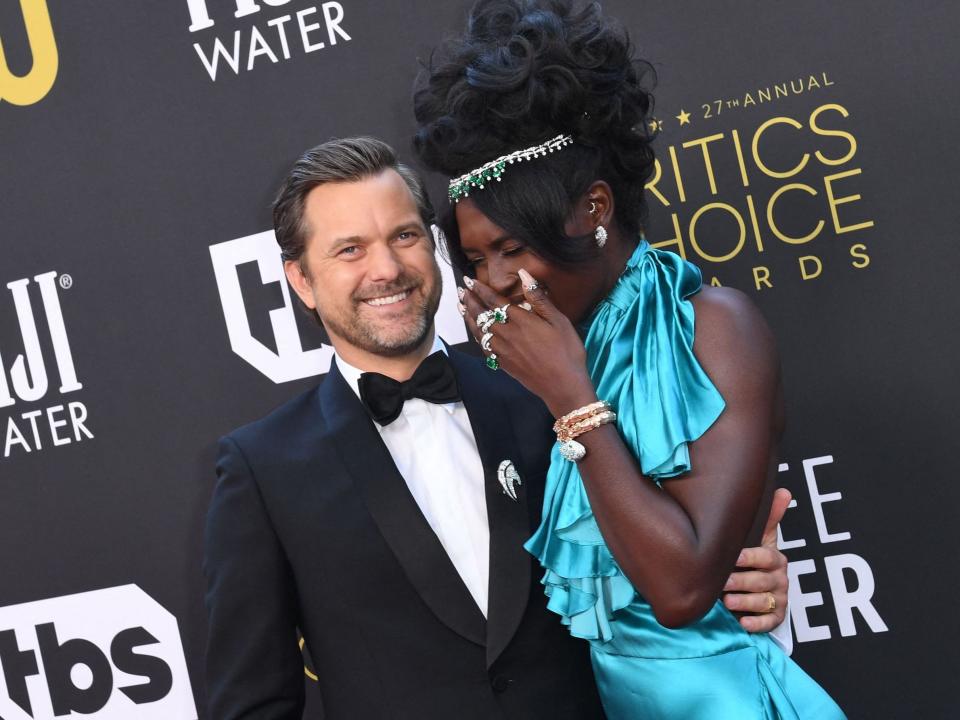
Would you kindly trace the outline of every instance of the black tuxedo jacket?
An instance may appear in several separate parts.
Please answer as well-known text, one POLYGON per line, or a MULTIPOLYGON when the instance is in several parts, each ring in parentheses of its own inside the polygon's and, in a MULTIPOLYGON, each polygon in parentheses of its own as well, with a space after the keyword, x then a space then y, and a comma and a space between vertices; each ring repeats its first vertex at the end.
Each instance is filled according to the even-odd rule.
POLYGON ((303 659, 297 645, 296 630, 301 631, 318 676, 326 720, 485 720, 493 718, 583 720, 603 717, 592 676, 587 642, 570 637, 556 615, 546 610, 538 563, 521 547, 539 522, 553 421, 541 403, 503 373, 490 373, 478 358, 450 350, 484 467, 490 540, 489 618, 484 618, 396 468, 373 423, 335 365, 319 387, 291 401, 264 418, 221 439, 216 488, 207 519, 205 566, 209 617, 208 688, 212 720, 301 720, 304 701, 303 659), (522 479, 516 502, 504 494, 495 474, 503 459, 512 459, 522 479))

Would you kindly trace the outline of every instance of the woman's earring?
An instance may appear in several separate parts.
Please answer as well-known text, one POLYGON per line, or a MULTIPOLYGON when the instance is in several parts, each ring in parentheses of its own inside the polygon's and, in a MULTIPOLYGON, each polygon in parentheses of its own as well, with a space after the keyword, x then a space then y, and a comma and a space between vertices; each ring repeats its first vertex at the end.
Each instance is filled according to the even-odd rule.
POLYGON ((603 248, 606 243, 608 236, 606 229, 602 225, 598 225, 594 233, 596 244, 598 248, 603 248))
POLYGON ((591 215, 595 215, 597 211, 596 201, 591 201, 590 204, 590 208, 589 212, 591 215))

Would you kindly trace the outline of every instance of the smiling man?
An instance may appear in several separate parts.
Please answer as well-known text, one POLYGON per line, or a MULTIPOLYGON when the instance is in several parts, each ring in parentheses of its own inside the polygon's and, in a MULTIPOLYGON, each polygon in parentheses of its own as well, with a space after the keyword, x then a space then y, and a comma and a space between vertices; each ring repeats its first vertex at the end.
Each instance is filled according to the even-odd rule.
MULTIPOLYGON (((277 207, 280 215, 294 208, 289 203, 303 202, 300 238, 314 237, 308 247, 296 241, 284 250, 287 276, 299 297, 310 308, 318 311, 340 358, 356 366, 376 365, 386 358, 399 359, 400 365, 415 367, 421 358, 417 356, 432 344, 433 319, 441 297, 441 279, 428 226, 429 219, 418 209, 411 191, 422 192, 407 169, 394 169, 350 182, 334 182, 317 185, 302 202, 292 198, 277 207)), ((366 167, 358 156, 358 171, 366 167)))
MULTIPOLYGON (((205 567, 210 628, 208 654, 209 701, 212 720, 301 720, 304 703, 303 665, 295 633, 302 632, 316 669, 326 720, 540 718, 578 720, 604 717, 592 680, 587 642, 573 638, 546 606, 534 560, 521 546, 539 522, 554 421, 541 402, 504 374, 488 372, 479 359, 445 347, 433 330, 442 285, 430 228, 434 215, 421 182, 384 143, 370 138, 333 140, 309 151, 294 165, 275 202, 274 222, 289 282, 300 299, 324 323, 337 357, 322 384, 221 440, 216 486, 207 521, 205 567), (521 477, 507 496, 497 474, 508 459, 521 477)), ((782 620, 786 597, 785 559, 775 548, 775 525, 786 505, 776 502, 764 547, 745 550, 745 564, 761 570, 734 574, 729 587, 750 592, 729 596, 739 609, 760 611, 774 594, 779 612, 753 615, 754 630, 769 630, 782 620)))

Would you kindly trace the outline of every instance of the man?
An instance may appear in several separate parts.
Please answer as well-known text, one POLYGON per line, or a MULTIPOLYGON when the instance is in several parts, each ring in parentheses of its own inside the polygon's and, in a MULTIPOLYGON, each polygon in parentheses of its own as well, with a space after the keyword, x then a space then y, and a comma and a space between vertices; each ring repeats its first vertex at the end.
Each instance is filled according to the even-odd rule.
MULTIPOLYGON (((338 357, 321 386, 287 403, 265 418, 232 433, 221 441, 217 484, 208 517, 205 566, 210 627, 208 662, 210 709, 213 720, 300 720, 303 708, 302 659, 295 640, 298 627, 314 661, 327 720, 540 718, 579 720, 603 717, 592 679, 587 643, 572 637, 545 605, 538 567, 522 547, 539 520, 553 422, 543 405, 503 373, 490 373, 477 359, 444 347, 433 333, 442 284, 430 227, 433 213, 421 182, 381 141, 359 138, 330 141, 306 153, 294 167, 275 202, 274 219, 288 279, 303 304, 318 313, 338 357), (504 460, 511 460, 523 483, 506 495, 496 472, 504 460)), ((736 573, 727 589, 750 589, 755 593, 727 596, 736 609, 762 612, 773 598, 780 612, 744 618, 750 629, 770 629, 780 621, 786 600, 785 560, 774 548, 745 550, 747 563, 776 571, 736 573)), ((786 505, 780 497, 772 528, 786 505)))

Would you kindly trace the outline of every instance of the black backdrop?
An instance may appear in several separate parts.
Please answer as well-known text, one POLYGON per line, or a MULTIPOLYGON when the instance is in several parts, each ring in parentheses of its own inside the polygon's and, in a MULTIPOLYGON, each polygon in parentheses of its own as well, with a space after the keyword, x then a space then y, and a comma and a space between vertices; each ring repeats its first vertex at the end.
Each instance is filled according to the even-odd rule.
MULTIPOLYGON (((217 437, 312 385, 330 358, 313 329, 292 313, 268 232, 270 195, 300 151, 332 136, 367 133, 388 139, 409 159, 411 80, 433 41, 462 22, 465 4, 431 1, 203 0, 151 3, 22 0, 0 4, 0 229, 0 592, 0 718, 51 717, 69 704, 71 685, 87 695, 98 718, 193 718, 204 714, 201 536, 217 437), (135 705, 122 689, 145 679, 109 649, 118 634, 171 668, 152 675, 147 699, 135 705), (70 676, 56 659, 73 653, 88 660, 70 676), (38 672, 16 682, 26 656, 40 660, 38 672), (210 60, 218 41, 224 49, 214 73, 210 60), (151 639, 122 632, 140 626, 151 639)), ((787 387, 789 427, 782 454, 782 479, 798 499, 781 526, 794 580, 791 600, 797 659, 855 717, 951 717, 950 675, 958 660, 953 515, 959 497, 955 481, 957 302, 951 286, 957 259, 956 31, 960 10, 949 2, 607 2, 657 68, 660 176, 650 195, 648 238, 700 264, 706 280, 743 289, 760 305, 779 338, 787 387)), ((440 330, 454 342, 465 339, 448 299, 440 330)), ((430 178, 438 198, 443 179, 430 178)))

